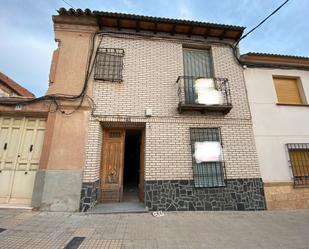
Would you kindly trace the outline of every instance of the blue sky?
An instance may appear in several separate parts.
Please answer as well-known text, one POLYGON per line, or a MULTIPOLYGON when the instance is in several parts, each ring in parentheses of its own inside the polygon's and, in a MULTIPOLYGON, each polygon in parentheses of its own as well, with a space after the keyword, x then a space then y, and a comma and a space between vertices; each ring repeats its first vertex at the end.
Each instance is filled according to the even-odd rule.
MULTIPOLYGON (((0 50, 0 71, 1 71, 39 96, 44 94, 47 90, 49 69, 52 53, 56 46, 54 39, 51 16, 61 7, 70 8, 60 0, 0 0, 0 29, 1 33, 0 50)), ((202 21, 245 26, 248 31, 281 4, 285 0, 177 0, 171 1, 163 0, 66 0, 76 8, 119 12, 202 21)), ((292 0, 280 10, 280 11, 256 31, 242 41, 240 45, 241 53, 252 52, 263 52, 305 56, 309 56, 309 23, 308 18, 309 0, 292 0)))

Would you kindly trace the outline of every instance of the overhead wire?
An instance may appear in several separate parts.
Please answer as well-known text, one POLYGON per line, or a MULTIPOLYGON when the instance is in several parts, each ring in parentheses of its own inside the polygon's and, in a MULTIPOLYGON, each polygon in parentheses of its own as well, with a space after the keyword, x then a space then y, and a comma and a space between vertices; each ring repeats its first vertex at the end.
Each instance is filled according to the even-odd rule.
POLYGON ((63 2, 72 8, 75 9, 75 7, 68 2, 64 0, 61 1, 63 2))
POLYGON ((237 51, 237 47, 240 41, 244 39, 253 32, 257 29, 264 23, 272 16, 280 10, 283 6, 287 4, 290 0, 287 0, 284 2, 278 7, 273 11, 257 25, 253 28, 243 35, 235 42, 233 52, 235 57, 240 64, 243 64, 243 62, 239 59, 237 51))
POLYGON ((69 115, 73 114, 73 113, 81 107, 84 99, 86 95, 86 91, 87 89, 90 76, 93 70, 97 55, 97 51, 99 48, 102 41, 102 37, 100 37, 99 44, 95 52, 94 53, 95 42, 95 38, 103 31, 97 31, 92 35, 90 43, 90 48, 89 52, 86 72, 83 87, 81 91, 78 95, 56 94, 52 94, 46 95, 36 98, 29 99, 21 101, 19 100, 15 101, 9 100, 11 101, 1 100, 0 101, 0 105, 7 106, 26 105, 42 101, 51 101, 51 104, 54 103, 56 107, 55 111, 59 111, 64 114, 69 115), (72 111, 68 113, 61 109, 61 105, 57 102, 60 101, 73 101, 77 100, 80 99, 80 101, 78 105, 72 111))
MULTIPOLYGON (((0 101, 0 105, 8 106, 21 105, 25 105, 30 104, 41 101, 50 101, 56 105, 56 111, 60 110, 62 114, 70 115, 81 107, 85 97, 88 84, 95 62, 97 55, 97 51, 99 48, 102 40, 102 36, 95 53, 94 60, 93 58, 95 42, 95 39, 98 34, 102 33, 102 31, 98 31, 92 35, 89 55, 88 57, 89 59, 87 64, 87 68, 84 81, 83 87, 79 95, 55 94, 45 95, 41 97, 30 99, 22 101, 6 101, 4 100, 0 101), (61 105, 56 101, 74 101, 78 99, 80 99, 80 103, 71 112, 67 113, 63 110, 61 110, 61 105)), ((238 58, 237 49, 239 42, 245 38, 257 29, 267 20, 276 13, 286 4, 291 0, 287 0, 283 3, 257 25, 237 40, 233 47, 234 55, 237 60, 240 64, 244 63, 238 58)), ((64 0, 61 0, 70 6, 74 8, 73 6, 64 0)))

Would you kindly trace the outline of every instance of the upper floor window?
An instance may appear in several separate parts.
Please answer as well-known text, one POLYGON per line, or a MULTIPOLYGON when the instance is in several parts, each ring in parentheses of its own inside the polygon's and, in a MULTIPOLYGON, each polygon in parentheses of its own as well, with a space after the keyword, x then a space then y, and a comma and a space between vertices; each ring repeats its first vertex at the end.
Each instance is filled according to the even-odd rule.
POLYGON ((213 63, 210 50, 208 49, 200 50, 202 49, 183 48, 183 53, 184 75, 177 78, 176 82, 178 85, 178 98, 179 96, 178 111, 181 113, 185 111, 200 111, 201 113, 208 112, 221 112, 226 115, 232 108, 231 97, 228 79, 226 78, 214 78, 213 67, 213 63))
POLYGON ((184 48, 183 51, 184 74, 185 78, 185 101, 187 103, 197 103, 198 97, 197 92, 195 88, 195 79, 200 78, 213 78, 210 50, 204 50, 184 48))
POLYGON ((295 143, 291 144, 286 144, 289 153, 290 163, 292 170, 294 181, 294 185, 297 186, 301 186, 305 185, 309 186, 309 144, 307 143, 295 143))
POLYGON ((117 82, 121 82, 122 80, 123 63, 124 51, 123 49, 113 48, 100 48, 96 56, 95 68, 94 77, 97 81, 98 80, 117 82))
POLYGON ((187 76, 201 77, 212 78, 213 76, 212 60, 210 51, 209 49, 205 49, 203 50, 199 49, 183 48, 184 71, 184 75, 187 76))
POLYGON ((278 103, 281 104, 306 104, 304 96, 303 97, 303 92, 301 84, 299 79, 297 78, 296 78, 275 77, 273 79, 277 95, 278 103))

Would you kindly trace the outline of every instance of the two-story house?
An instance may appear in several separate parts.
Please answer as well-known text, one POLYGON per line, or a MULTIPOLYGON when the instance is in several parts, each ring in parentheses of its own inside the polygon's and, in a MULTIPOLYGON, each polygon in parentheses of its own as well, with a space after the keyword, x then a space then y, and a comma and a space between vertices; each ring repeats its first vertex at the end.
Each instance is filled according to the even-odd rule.
POLYGON ((254 131, 259 161, 262 177, 264 183, 265 193, 268 209, 286 209, 309 208, 309 107, 308 103, 309 97, 309 58, 304 57, 254 53, 249 53, 241 56, 241 58, 247 67, 244 72, 248 91, 249 101, 253 119, 254 131))
MULTIPOLYGON (((139 202, 150 210, 262 210, 266 208, 265 204, 263 184, 258 163, 251 117, 242 67, 234 56, 233 45, 243 33, 244 27, 181 20, 85 10, 61 9, 53 18, 55 37, 58 47, 54 53, 50 75, 50 83, 47 95, 40 100, 41 106, 49 109, 39 165, 35 169, 31 206, 43 210, 72 211, 87 211, 98 203, 119 202, 139 202)), ((37 104, 28 102, 20 113, 37 104)), ((22 171, 23 178, 30 174, 22 171)), ((13 107, 5 107, 10 111, 13 107)))
MULTIPOLYGON (((254 210, 265 209, 263 186, 258 165, 249 106, 247 98, 242 68, 234 57, 232 45, 242 35, 243 27, 105 12, 59 9, 59 15, 53 17, 55 28, 56 38, 59 42, 59 63, 67 58, 67 70, 56 71, 54 87, 60 84, 57 80, 63 74, 74 73, 85 68, 69 66, 71 62, 86 59, 89 52, 94 54, 90 63, 87 86, 92 108, 87 121, 79 124, 78 129, 87 131, 87 140, 85 146, 85 163, 83 167, 80 209, 84 211, 98 203, 138 200, 152 210, 254 210), (76 43, 89 44, 90 49, 79 49, 76 43)), ((70 89, 73 83, 62 82, 63 86, 70 89)))

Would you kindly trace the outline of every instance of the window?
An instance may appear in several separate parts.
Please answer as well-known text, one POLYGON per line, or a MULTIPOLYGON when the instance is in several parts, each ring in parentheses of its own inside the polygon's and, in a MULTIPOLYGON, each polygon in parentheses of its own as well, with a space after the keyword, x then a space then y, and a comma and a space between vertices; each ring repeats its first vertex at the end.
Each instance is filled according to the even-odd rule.
POLYGON ((288 104, 303 104, 304 102, 302 98, 301 93, 300 83, 298 79, 296 78, 286 78, 274 77, 274 83, 277 95, 277 98, 279 103, 288 104))
POLYGON ((194 103, 197 98, 196 93, 194 89, 194 82, 195 78, 213 78, 212 62, 211 57, 210 50, 205 49, 205 50, 194 49, 184 48, 183 51, 184 73, 185 76, 193 76, 191 77, 185 77, 185 98, 186 98, 185 102, 188 104, 194 103))
POLYGON ((191 147, 192 153, 193 175, 195 187, 216 187, 225 185, 224 178, 224 164, 222 154, 222 147, 219 128, 190 128, 191 147))
POLYGON ((184 70, 185 76, 205 77, 209 77, 209 78, 213 77, 212 62, 210 51, 211 50, 205 49, 204 50, 198 49, 194 49, 184 48, 183 50, 184 70))
POLYGON ((297 186, 305 185, 309 185, 309 144, 307 143, 294 144, 296 143, 292 144, 287 144, 287 148, 289 153, 290 164, 292 169, 294 180, 294 185, 297 186))
POLYGON ((97 80, 99 80, 117 82, 121 82, 122 80, 123 59, 124 55, 124 51, 123 49, 113 48, 100 48, 97 54, 95 67, 94 78, 97 80))

